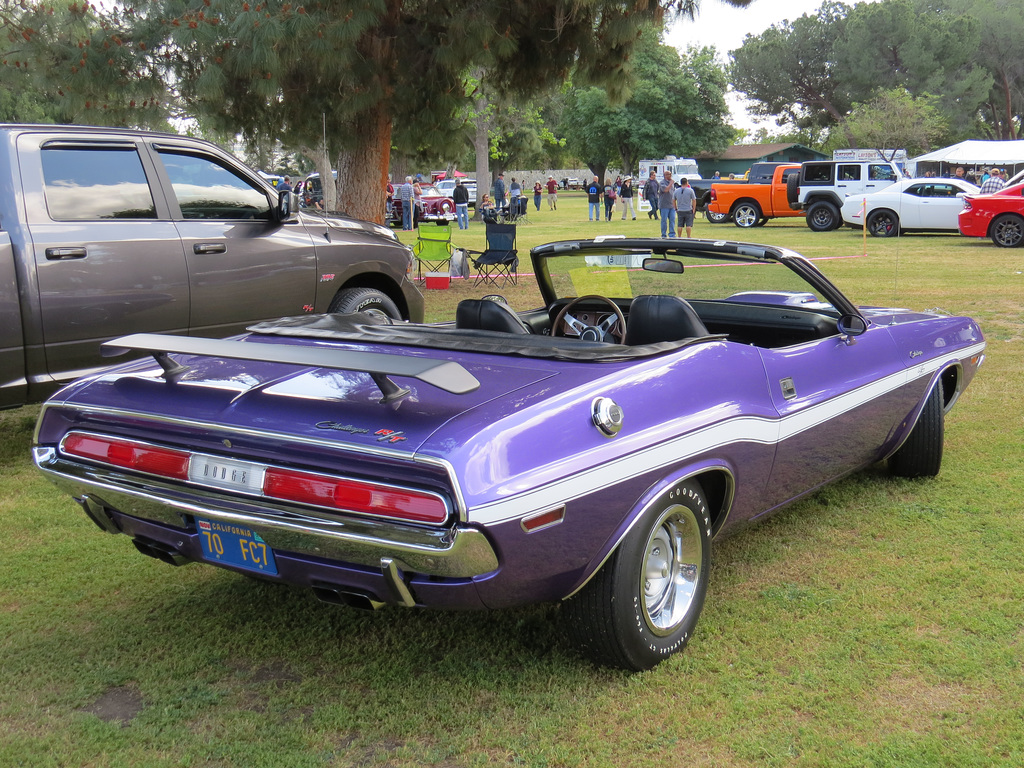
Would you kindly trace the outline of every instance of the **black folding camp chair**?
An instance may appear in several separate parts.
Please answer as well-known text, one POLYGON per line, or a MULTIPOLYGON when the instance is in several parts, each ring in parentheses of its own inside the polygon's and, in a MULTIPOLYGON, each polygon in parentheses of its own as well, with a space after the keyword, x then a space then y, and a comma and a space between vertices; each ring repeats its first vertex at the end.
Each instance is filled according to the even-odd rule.
POLYGON ((476 280, 485 285, 489 283, 498 286, 498 280, 502 280, 502 285, 517 284, 518 257, 516 247, 516 226, 512 224, 500 224, 487 222, 486 227, 486 250, 482 252, 476 251, 466 251, 473 265, 477 270, 476 280))

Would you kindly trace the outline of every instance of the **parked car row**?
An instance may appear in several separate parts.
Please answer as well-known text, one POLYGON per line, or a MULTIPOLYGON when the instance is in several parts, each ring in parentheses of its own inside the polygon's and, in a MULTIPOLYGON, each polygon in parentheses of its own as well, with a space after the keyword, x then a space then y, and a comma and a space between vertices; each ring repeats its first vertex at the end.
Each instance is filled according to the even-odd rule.
POLYGON ((811 161, 798 165, 776 164, 772 175, 761 179, 759 183, 714 182, 706 195, 708 220, 715 224, 732 220, 740 228, 758 227, 775 216, 804 216, 809 228, 815 231, 830 231, 845 224, 855 228, 865 227, 873 237, 889 237, 911 232, 958 232, 969 237, 990 237, 997 246, 1016 247, 1024 244, 1024 175, 1019 173, 998 193, 982 195, 978 186, 961 178, 902 178, 899 168, 891 162, 811 161))

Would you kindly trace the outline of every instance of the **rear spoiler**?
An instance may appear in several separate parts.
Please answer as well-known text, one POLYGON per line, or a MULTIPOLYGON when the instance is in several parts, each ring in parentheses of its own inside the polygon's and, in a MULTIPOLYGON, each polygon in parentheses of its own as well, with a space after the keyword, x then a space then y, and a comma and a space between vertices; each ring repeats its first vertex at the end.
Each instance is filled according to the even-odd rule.
POLYGON ((363 372, 368 373, 380 389, 383 397, 381 402, 392 402, 409 393, 409 389, 400 387, 388 378, 392 375, 413 378, 453 394, 466 394, 479 388, 480 382, 460 364, 452 361, 441 361, 420 357, 284 344, 273 344, 144 333, 138 333, 114 339, 101 345, 101 354, 107 358, 134 351, 150 353, 163 370, 165 380, 173 381, 189 369, 169 357, 171 353, 254 361, 363 372))

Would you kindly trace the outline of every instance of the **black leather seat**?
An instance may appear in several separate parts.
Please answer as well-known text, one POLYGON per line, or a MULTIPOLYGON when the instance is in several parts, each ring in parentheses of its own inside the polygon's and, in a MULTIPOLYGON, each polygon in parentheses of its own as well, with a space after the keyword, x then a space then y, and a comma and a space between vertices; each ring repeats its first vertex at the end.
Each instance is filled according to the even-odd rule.
POLYGON ((460 302, 456 308, 455 328, 495 331, 516 334, 528 334, 533 332, 506 303, 485 299, 468 299, 460 302))
POLYGON ((709 335, 708 331, 692 306, 682 298, 666 295, 642 295, 634 298, 630 306, 626 327, 625 345, 639 345, 698 337, 709 335))

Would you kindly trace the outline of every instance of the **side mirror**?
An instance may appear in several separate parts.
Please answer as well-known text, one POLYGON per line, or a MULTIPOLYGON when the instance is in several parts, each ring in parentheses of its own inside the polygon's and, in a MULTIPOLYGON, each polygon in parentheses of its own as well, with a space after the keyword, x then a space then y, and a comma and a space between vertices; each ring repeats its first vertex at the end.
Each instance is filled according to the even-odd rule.
POLYGON ((277 211, 278 220, 283 223, 297 219, 298 202, 298 198, 293 192, 287 191, 281 191, 278 198, 277 211))
POLYGON ((837 322, 837 328, 843 337, 846 344, 853 344, 854 338, 866 332, 867 328, 867 321, 859 315, 846 314, 841 316, 837 322))

